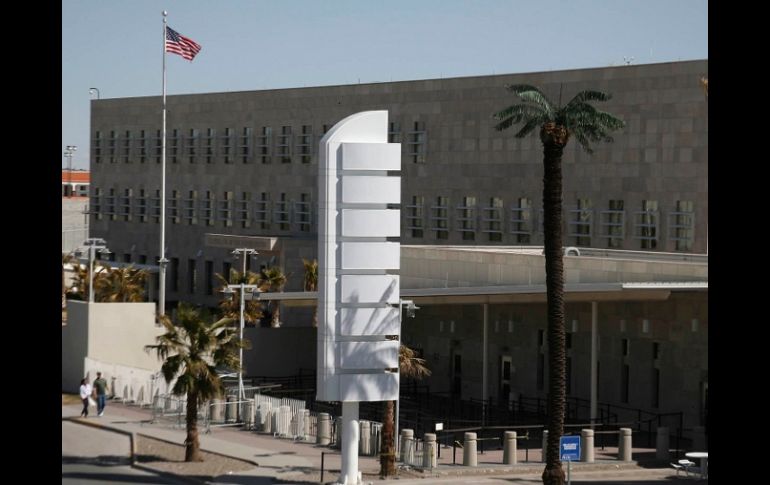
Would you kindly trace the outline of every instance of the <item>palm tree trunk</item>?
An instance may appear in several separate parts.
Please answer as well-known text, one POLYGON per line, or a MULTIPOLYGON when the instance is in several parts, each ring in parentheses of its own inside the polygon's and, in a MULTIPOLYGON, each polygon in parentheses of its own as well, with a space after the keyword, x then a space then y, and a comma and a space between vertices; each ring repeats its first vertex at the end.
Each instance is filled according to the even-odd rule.
POLYGON ((197 425, 197 394, 188 393, 187 397, 186 418, 187 436, 185 442, 185 462, 202 462, 203 458, 200 451, 199 436, 197 425))
POLYGON ((562 182, 561 161, 564 144, 550 143, 544 141, 544 186, 543 197, 544 219, 544 240, 546 273, 549 377, 547 406, 548 424, 548 433, 546 456, 546 467, 542 475, 543 485, 563 485, 565 480, 559 454, 559 441, 563 431, 566 393, 565 378, 566 372, 563 285, 562 210, 562 182))
POLYGON ((380 476, 385 477, 395 475, 395 457, 394 434, 394 401, 387 400, 385 404, 382 431, 382 444, 380 456, 380 463, 381 465, 380 476))

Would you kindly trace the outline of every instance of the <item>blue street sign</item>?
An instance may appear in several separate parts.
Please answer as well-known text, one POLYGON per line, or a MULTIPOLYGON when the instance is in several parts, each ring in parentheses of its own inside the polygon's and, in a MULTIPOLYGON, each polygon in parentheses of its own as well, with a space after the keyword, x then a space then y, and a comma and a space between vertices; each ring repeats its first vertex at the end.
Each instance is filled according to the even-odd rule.
POLYGON ((580 439, 580 435, 576 436, 560 436, 560 461, 579 461, 581 456, 580 439))

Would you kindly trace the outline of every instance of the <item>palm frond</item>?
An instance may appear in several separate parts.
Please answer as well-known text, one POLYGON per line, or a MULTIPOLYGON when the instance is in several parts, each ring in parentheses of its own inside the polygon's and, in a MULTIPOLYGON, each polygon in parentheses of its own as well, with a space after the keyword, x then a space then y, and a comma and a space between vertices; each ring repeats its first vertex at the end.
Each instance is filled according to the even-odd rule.
POLYGON ((576 95, 567 103, 566 107, 576 104, 580 103, 584 103, 588 101, 607 101, 611 99, 613 95, 593 90, 585 90, 580 92, 576 95))
POLYGON ((402 344, 399 348, 399 371, 403 376, 413 378, 420 379, 431 375, 431 371, 426 364, 426 360, 416 356, 414 350, 402 344))
POLYGON ((531 103, 541 108, 549 117, 553 116, 554 108, 551 102, 539 91, 525 91, 517 94, 523 101, 531 103))
POLYGON ((524 125, 514 136, 517 138, 523 138, 533 131, 536 128, 540 126, 547 121, 544 117, 535 117, 529 119, 524 125))

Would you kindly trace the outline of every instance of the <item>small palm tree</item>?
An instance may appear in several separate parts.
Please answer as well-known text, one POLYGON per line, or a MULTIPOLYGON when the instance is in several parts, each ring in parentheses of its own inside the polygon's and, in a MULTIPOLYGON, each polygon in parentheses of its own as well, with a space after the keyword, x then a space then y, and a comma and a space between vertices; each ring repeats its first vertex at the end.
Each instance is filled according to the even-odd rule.
MULTIPOLYGON (((304 275, 303 286, 305 291, 317 291, 318 279, 318 261, 315 259, 311 261, 306 260, 303 258, 304 275)), ((318 327, 318 307, 316 303, 313 310, 312 327, 318 327)))
POLYGON ((95 280, 94 285, 96 293, 95 301, 104 302, 144 302, 145 284, 149 274, 146 270, 141 270, 137 269, 132 266, 127 267, 122 267, 108 268, 103 276, 95 280))
MULTIPOLYGON (((89 285, 90 283, 88 264, 79 264, 74 267, 74 273, 71 285, 67 291, 67 296, 72 299, 77 300, 88 301, 90 289, 89 285)), ((94 296, 94 301, 101 301, 99 290, 100 285, 99 281, 107 275, 108 267, 98 263, 98 261, 94 261, 94 275, 93 279, 95 291, 94 296)))
POLYGON ((157 337, 157 344, 144 346, 146 351, 155 351, 159 359, 163 360, 161 371, 167 383, 177 378, 171 392, 175 395, 186 395, 187 402, 186 417, 185 462, 203 461, 200 451, 199 437, 197 425, 198 413, 198 406, 213 398, 222 395, 224 388, 215 368, 222 367, 239 370, 238 350, 245 346, 234 330, 227 326, 232 322, 227 317, 214 322, 205 310, 200 310, 187 303, 183 302, 177 307, 175 324, 165 315, 158 317, 165 328, 165 333, 157 337))
MULTIPOLYGON (((382 448, 380 458, 381 467, 380 474, 381 477, 387 477, 395 474, 395 434, 394 401, 385 401, 382 431, 382 448)), ((417 357, 416 353, 408 347, 402 344, 399 348, 399 372, 402 377, 420 379, 431 375, 431 371, 428 368, 424 359, 417 357)))
MULTIPOLYGON (((243 283, 249 285, 258 285, 260 280, 260 274, 249 271, 246 271, 245 275, 231 268, 229 280, 224 277, 220 274, 215 274, 221 285, 217 291, 223 293, 228 284, 236 284, 243 283)), ((220 314, 224 317, 230 318, 235 322, 240 322, 240 290, 234 289, 233 295, 225 295, 219 304, 220 314)), ((250 326, 256 326, 263 316, 262 307, 260 301, 256 300, 246 300, 244 304, 244 324, 250 326)))
POLYGON ((559 455, 559 441, 563 431, 566 394, 566 359, 564 323, 562 234, 562 179, 561 162, 563 151, 571 136, 575 137, 586 152, 591 153, 590 142, 613 141, 609 133, 624 126, 624 122, 608 113, 597 110, 589 101, 608 101, 611 96, 602 92, 586 90, 579 93, 564 106, 554 104, 538 89, 529 85, 508 85, 507 89, 519 97, 522 103, 513 105, 495 114, 494 118, 499 121, 495 127, 499 132, 515 124, 524 123, 514 137, 522 138, 538 129, 544 152, 544 185, 543 192, 545 261, 546 273, 548 336, 549 358, 549 384, 547 408, 548 418, 548 436, 545 469, 542 476, 544 485, 562 485, 565 479, 559 455))
POLYGON ((66 297, 67 289, 65 281, 65 266, 71 263, 76 260, 71 252, 67 254, 62 254, 62 310, 66 309, 66 297))
MULTIPOLYGON (((261 273, 260 284, 262 291, 277 292, 281 292, 286 284, 287 278, 280 267, 275 266, 269 268, 263 269, 261 273)), ((270 301, 269 305, 271 312, 271 327, 280 327, 280 303, 276 301, 270 301)))

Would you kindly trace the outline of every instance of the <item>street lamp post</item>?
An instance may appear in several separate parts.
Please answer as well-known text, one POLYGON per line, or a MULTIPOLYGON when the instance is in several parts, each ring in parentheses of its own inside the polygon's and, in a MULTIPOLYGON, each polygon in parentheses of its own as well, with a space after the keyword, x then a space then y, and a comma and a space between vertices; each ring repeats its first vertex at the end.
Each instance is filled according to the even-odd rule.
POLYGON ((92 88, 94 87, 90 88, 89 89, 89 94, 93 94, 95 92, 97 96, 97 100, 100 99, 100 93, 98 88, 92 88))
MULTIPOLYGON (((252 294, 252 299, 255 289, 258 294, 259 290, 258 285, 249 285, 245 284, 246 268, 246 260, 247 256, 258 254, 256 250, 245 248, 239 248, 232 251, 233 256, 243 255, 243 267, 240 284, 231 285, 227 285, 226 293, 232 294, 233 290, 237 288, 240 292, 240 340, 243 341, 244 323, 245 294, 245 290, 249 290, 252 294)), ((238 390, 239 400, 245 399, 245 393, 243 383, 243 347, 239 348, 239 376, 238 381, 239 391, 238 390)))
POLYGON ((67 145, 64 154, 68 159, 68 181, 69 193, 68 197, 72 197, 73 188, 72 187, 72 157, 74 153, 77 149, 77 146, 73 145, 67 145))
MULTIPOLYGON (((398 453, 400 449, 399 424, 400 396, 400 391, 401 383, 399 375, 398 397, 396 401, 395 418, 395 430, 394 434, 395 448, 395 452, 398 453)), ((412 300, 405 300, 399 299, 399 330, 401 326, 404 306, 406 304, 407 312, 407 316, 414 319, 416 311, 421 307, 417 307, 412 300)), ((399 340, 399 357, 400 355, 400 338, 399 340)), ((400 361, 399 363, 399 373, 400 375, 400 361)))
POLYGON ((88 255, 89 267, 88 271, 89 275, 89 303, 93 303, 94 301, 93 275, 94 271, 94 261, 95 253, 98 249, 98 253, 105 255, 110 254, 109 250, 106 246, 105 240, 100 238, 90 238, 83 242, 83 245, 88 248, 88 255))

